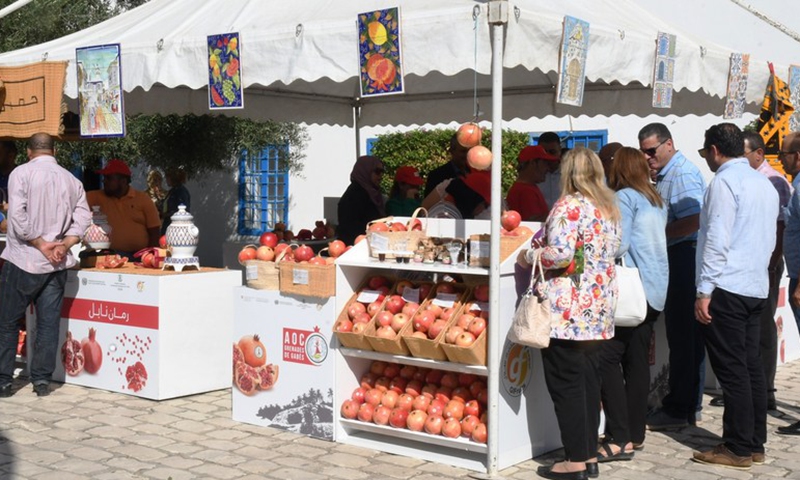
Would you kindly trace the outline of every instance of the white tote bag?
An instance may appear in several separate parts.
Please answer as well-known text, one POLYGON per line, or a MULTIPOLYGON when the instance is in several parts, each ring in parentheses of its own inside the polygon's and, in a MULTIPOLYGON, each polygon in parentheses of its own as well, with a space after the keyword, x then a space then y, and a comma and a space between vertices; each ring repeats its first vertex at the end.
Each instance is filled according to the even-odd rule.
POLYGON ((533 288, 537 279, 544 284, 545 281, 540 259, 541 249, 536 249, 534 253, 534 258, 531 275, 530 285, 521 298, 516 310, 508 336, 509 340, 515 343, 539 349, 547 348, 550 342, 551 322, 551 313, 549 297, 540 298, 533 288))
POLYGON ((639 272, 638 268, 626 266, 623 258, 620 265, 615 265, 618 290, 618 297, 614 316, 615 326, 624 327, 633 327, 637 326, 643 322, 647 314, 647 302, 644 289, 639 272))

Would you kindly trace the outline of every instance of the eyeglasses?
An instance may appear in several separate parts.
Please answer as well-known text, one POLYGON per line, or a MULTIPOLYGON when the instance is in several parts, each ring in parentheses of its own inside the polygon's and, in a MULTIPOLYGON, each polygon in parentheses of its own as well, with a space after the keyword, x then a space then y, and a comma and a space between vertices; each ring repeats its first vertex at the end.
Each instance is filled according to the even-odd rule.
POLYGON ((748 150, 750 151, 745 151, 743 155, 746 157, 747 156, 750 154, 756 152, 753 150, 748 150))
POLYGON ((778 155, 779 158, 787 155, 792 154, 798 153, 798 151, 780 151, 779 150, 778 155))
POLYGON ((656 153, 658 148, 669 140, 669 138, 667 138, 654 147, 645 149, 640 149, 640 151, 646 155, 646 156, 651 157, 655 156, 656 153))
POLYGON ((701 158, 705 159, 707 154, 707 148, 702 148, 698 150, 698 153, 701 158))

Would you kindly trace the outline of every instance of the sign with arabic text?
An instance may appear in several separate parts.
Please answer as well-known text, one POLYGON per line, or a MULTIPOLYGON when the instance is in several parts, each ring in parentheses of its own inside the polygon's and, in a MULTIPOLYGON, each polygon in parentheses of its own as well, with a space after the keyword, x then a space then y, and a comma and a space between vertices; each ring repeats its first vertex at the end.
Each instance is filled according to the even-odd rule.
POLYGON ((0 80, 5 90, 5 95, 0 102, 0 137, 26 139, 35 133, 42 132, 57 136, 61 131, 62 99, 67 62, 40 62, 33 64, 15 67, 0 67, 0 80))

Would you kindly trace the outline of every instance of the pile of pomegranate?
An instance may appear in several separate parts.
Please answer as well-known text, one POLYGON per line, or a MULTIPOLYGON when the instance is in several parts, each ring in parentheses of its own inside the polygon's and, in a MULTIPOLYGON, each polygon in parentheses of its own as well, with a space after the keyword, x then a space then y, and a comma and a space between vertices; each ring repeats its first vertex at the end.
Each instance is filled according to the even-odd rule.
POLYGON ((361 288, 356 293, 352 301, 345 307, 346 315, 341 315, 334 327, 335 332, 362 334, 370 323, 373 317, 377 315, 382 308, 384 302, 391 291, 393 285, 389 279, 382 275, 376 275, 369 278, 361 288))
POLYGON ((533 233, 531 229, 525 226, 520 226, 521 220, 521 216, 517 211, 511 210, 505 210, 501 216, 501 235, 506 236, 512 236, 529 237, 533 235, 533 233))
POLYGON ((340 256, 352 247, 339 240, 334 240, 328 243, 328 247, 320 251, 320 255, 314 253, 313 249, 307 245, 303 244, 298 245, 282 242, 276 232, 264 232, 259 239, 259 245, 245 245, 238 254, 238 260, 241 265, 245 265, 248 260, 273 261, 282 261, 323 265, 331 264, 340 256), (323 258, 321 252, 327 252, 328 256, 323 258))
POLYGON ((238 342, 233 344, 233 382, 239 391, 248 396, 252 395, 259 391, 270 390, 278 380, 279 372, 279 365, 267 364, 266 350, 258 334, 243 336, 238 342))
POLYGON ((458 309, 458 304, 452 301, 452 306, 447 307, 439 305, 434 301, 440 294, 455 295, 463 288, 448 282, 438 283, 435 289, 436 294, 433 299, 426 301, 413 317, 411 324, 411 331, 403 334, 408 336, 423 339, 436 340, 444 330, 458 309))
POLYGON ((470 347, 486 329, 489 316, 488 306, 489 294, 489 288, 487 284, 482 284, 475 287, 472 294, 472 300, 465 303, 463 311, 447 329, 444 338, 445 343, 463 347, 470 347))
POLYGON ((486 381, 473 374, 448 372, 438 370, 378 361, 373 361, 368 372, 361 377, 359 386, 353 392, 350 398, 341 403, 340 414, 342 418, 370 423, 452 438, 465 438, 478 443, 487 443, 487 421, 486 406, 489 398, 486 381))
MULTIPOLYGON (((408 223, 385 221, 379 221, 371 223, 366 232, 392 232, 415 231, 421 231, 423 228, 422 222, 416 218, 412 218, 408 223)), ((355 244, 364 237, 360 236, 356 240, 355 244)))

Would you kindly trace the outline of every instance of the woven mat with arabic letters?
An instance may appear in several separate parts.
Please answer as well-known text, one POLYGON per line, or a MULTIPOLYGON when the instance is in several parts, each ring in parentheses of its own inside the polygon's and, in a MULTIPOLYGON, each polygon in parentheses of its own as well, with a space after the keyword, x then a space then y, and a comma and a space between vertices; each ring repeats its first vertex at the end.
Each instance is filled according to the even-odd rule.
POLYGON ((66 110, 66 106, 63 102, 63 93, 67 62, 41 62, 24 66, 10 67, 0 67, 0 138, 12 139, 27 139, 33 134, 43 132, 57 137, 63 130, 62 115, 66 110))

